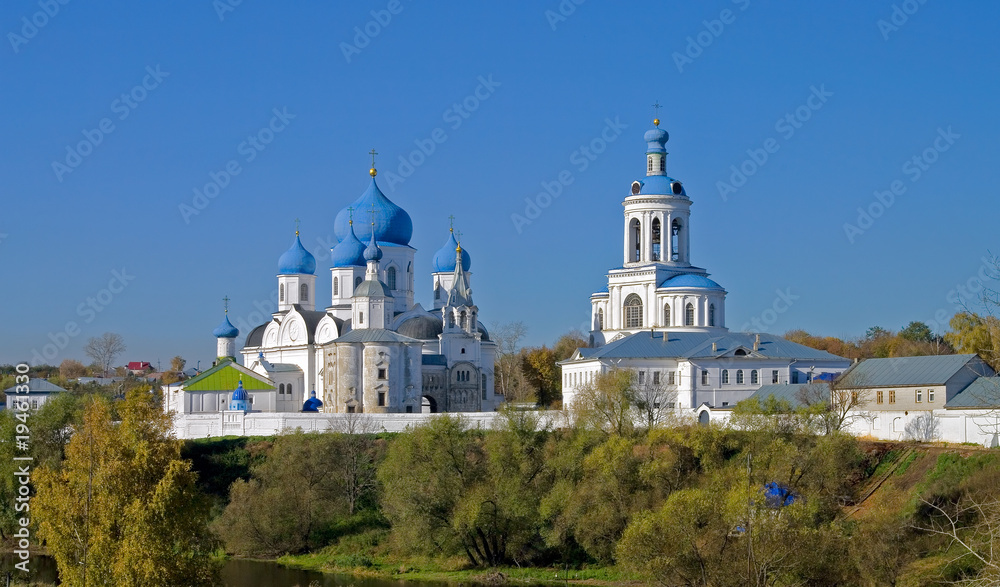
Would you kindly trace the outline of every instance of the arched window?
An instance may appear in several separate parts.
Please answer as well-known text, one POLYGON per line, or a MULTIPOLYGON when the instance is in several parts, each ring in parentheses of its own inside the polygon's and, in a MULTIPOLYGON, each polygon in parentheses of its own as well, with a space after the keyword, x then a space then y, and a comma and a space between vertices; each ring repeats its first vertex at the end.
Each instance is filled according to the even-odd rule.
POLYGON ((467 315, 466 311, 463 310, 460 315, 460 327, 466 330, 467 326, 467 315))
POLYGON ((671 326, 671 318, 670 307, 669 303, 664 305, 663 318, 663 326, 671 326))
POLYGON ((308 301, 308 284, 300 284, 300 302, 304 302, 308 301))
POLYGON ((741 385, 744 384, 744 372, 741 368, 741 370, 737 370, 736 383, 741 385))
POLYGON ((758 370, 752 370, 751 373, 751 384, 755 385, 759 384, 759 377, 758 370))
POLYGON ((679 260, 679 248, 681 225, 679 219, 674 219, 672 223, 671 232, 671 260, 675 261, 679 260))
POLYGON ((708 320, 709 326, 715 326, 715 308, 714 304, 711 304, 709 308, 709 318, 708 320))
POLYGON ((412 263, 408 263, 407 270, 406 269, 407 283, 408 289, 411 290, 413 289, 413 284, 412 263))
POLYGON ((597 312, 596 318, 596 322, 597 330, 603 330, 604 324, 604 316, 603 309, 599 308, 597 312))
POLYGON ((632 242, 632 248, 631 257, 633 262, 638 262, 641 258, 641 229, 639 220, 633 219, 630 224, 630 230, 632 242))
POLYGON ((290 396, 293 392, 293 384, 289 383, 287 384, 286 385, 286 394, 290 396))
POLYGON ((722 369, 722 384, 728 384, 729 382, 729 373, 728 369, 724 369, 723 371, 722 369))
POLYGON ((396 290, 396 271, 395 267, 389 267, 387 270, 387 284, 390 290, 396 290))
POLYGON ((284 284, 279 284, 279 302, 284 302, 284 284))
POLYGON ((335 296, 339 295, 339 280, 336 276, 333 279, 333 295, 335 296))
POLYGON ((284 395, 285 391, 285 386, 282 382, 281 384, 280 382, 278 391, 279 395, 284 395))
POLYGON ((434 293, 435 299, 435 300, 440 299, 441 295, 441 288, 437 285, 435 285, 434 293))
POLYGON ((624 305, 625 328, 641 328, 643 325, 643 306, 641 298, 635 294, 630 294, 626 299, 624 305))
POLYGON ((695 322, 695 311, 694 307, 692 303, 687 303, 685 310, 685 326, 693 326, 695 322))
POLYGON ((356 288, 363 282, 362 277, 359 276, 355 278, 355 288, 356 288))
POLYGON ((652 250, 652 261, 658 261, 661 259, 660 255, 661 249, 661 224, 659 218, 654 218, 652 222, 651 236, 652 250))

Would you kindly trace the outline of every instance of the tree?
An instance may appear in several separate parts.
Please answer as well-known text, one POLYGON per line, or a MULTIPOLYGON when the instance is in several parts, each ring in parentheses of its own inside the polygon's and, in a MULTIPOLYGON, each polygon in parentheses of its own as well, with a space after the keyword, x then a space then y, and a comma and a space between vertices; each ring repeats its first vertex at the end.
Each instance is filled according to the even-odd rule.
POLYGON ((84 349, 85 353, 93 360, 100 370, 103 376, 107 376, 111 370, 112 364, 119 355, 123 353, 126 349, 123 338, 117 333, 106 332, 99 337, 93 337, 89 339, 84 349))
POLYGON ((66 448, 66 458, 60 471, 44 465, 35 472, 37 494, 31 506, 38 522, 38 533, 57 562, 62 583, 70 587, 88 584, 121 585, 126 587, 191 585, 216 585, 218 568, 211 557, 215 544, 207 529, 209 502, 198 492, 190 461, 180 459, 180 443, 170 435, 170 417, 157 407, 148 389, 131 390, 119 408, 120 422, 114 423, 111 402, 95 398, 86 408, 83 423, 66 448))
POLYGON ((944 335, 945 340, 960 353, 974 353, 978 354, 995 368, 1000 367, 1000 318, 990 315, 984 317, 972 312, 959 312, 952 317, 949 323, 951 330, 944 335))
POLYGON ((816 427, 826 435, 842 431, 858 420, 869 419, 871 415, 861 409, 870 401, 872 392, 864 389, 864 381, 853 371, 848 371, 829 384, 813 383, 805 386, 797 392, 797 399, 803 404, 798 413, 809 418, 816 427))
POLYGON ((481 433, 467 429, 467 421, 460 417, 445 415, 394 439, 377 474, 384 488, 382 502, 383 510, 392 523, 399 543, 412 545, 415 550, 434 551, 447 556, 464 555, 476 567, 496 566, 526 560, 541 542, 537 503, 544 491, 542 470, 546 432, 538 427, 538 418, 532 413, 505 409, 499 428, 484 439, 481 433))
POLYGON ((556 364, 557 358, 554 351, 545 346, 521 350, 521 367, 528 383, 536 392, 536 402, 539 406, 547 407, 556 401, 561 400, 561 380, 559 368, 556 364))
POLYGON ((369 415, 358 413, 349 413, 334 422, 333 429, 341 433, 339 454, 333 465, 339 472, 342 494, 346 502, 348 515, 354 515, 360 506, 366 504, 375 504, 378 484, 377 475, 377 464, 384 453, 384 444, 378 441, 375 435, 379 430, 378 424, 369 415))
POLYGON ((277 437, 267 458, 253 469, 250 481, 236 480, 231 487, 229 504, 213 525, 224 541, 227 551, 243 555, 276 555, 284 553, 298 553, 325 545, 333 525, 346 515, 343 482, 339 475, 344 435, 295 432, 277 437))
POLYGON ((81 377, 86 375, 86 367, 79 361, 72 359, 66 359, 61 362, 59 369, 60 377, 67 380, 81 377))
POLYGON ((171 370, 177 372, 183 371, 187 361, 180 356, 176 356, 171 359, 171 370))
POLYGON ((527 327, 520 320, 511 322, 495 322, 490 324, 490 337, 497 344, 494 371, 496 392, 504 396, 506 401, 525 401, 528 391, 518 354, 520 341, 527 334, 527 327))
POLYGON ((899 336, 907 340, 915 342, 933 342, 934 337, 933 333, 928 325, 922 322, 912 321, 899 332, 899 336))
POLYGON ((600 430, 609 435, 630 436, 635 429, 637 397, 633 386, 634 372, 626 369, 614 369, 606 373, 599 374, 594 382, 584 384, 578 389, 573 408, 577 418, 580 423, 600 430))

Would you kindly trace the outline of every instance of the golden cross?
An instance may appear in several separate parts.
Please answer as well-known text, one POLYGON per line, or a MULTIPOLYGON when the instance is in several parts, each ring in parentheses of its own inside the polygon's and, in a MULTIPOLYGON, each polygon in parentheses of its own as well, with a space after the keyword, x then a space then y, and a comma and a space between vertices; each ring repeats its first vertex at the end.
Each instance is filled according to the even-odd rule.
POLYGON ((225 313, 228 314, 228 309, 230 298, 228 298, 228 295, 223 298, 224 303, 225 313))

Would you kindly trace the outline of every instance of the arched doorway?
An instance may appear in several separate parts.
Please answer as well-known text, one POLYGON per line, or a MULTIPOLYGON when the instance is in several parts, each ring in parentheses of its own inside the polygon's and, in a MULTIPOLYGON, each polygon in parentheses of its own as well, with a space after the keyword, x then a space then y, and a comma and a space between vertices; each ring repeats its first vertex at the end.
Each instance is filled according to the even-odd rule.
POLYGON ((705 426, 709 425, 710 415, 708 410, 704 410, 698 414, 698 421, 700 425, 705 426))
POLYGON ((438 409, 436 400, 433 397, 425 395, 426 396, 422 396, 421 409, 421 413, 438 413, 438 409))

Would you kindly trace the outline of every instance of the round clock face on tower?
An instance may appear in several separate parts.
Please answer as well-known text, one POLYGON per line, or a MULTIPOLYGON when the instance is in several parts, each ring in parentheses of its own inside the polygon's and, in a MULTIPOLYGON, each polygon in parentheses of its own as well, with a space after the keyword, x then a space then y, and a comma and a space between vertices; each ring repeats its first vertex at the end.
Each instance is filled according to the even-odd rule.
POLYGON ((636 181, 632 183, 631 190, 631 194, 634 195, 638 195, 640 191, 641 187, 641 186, 640 182, 636 181))

